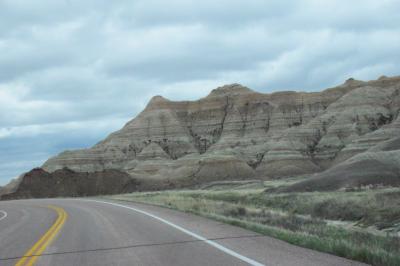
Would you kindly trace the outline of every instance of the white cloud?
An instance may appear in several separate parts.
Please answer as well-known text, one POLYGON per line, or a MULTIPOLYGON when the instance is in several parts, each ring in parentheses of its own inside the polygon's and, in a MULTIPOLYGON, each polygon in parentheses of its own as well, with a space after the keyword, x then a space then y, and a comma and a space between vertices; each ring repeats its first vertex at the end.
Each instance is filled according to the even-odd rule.
POLYGON ((86 131, 86 134, 93 132, 105 132, 109 130, 116 130, 122 127, 130 118, 125 117, 125 118, 112 119, 106 118, 99 120, 75 121, 60 123, 37 124, 22 126, 0 128, 0 139, 5 138, 13 137, 14 138, 29 137, 33 137, 52 134, 66 134, 66 133, 86 131))

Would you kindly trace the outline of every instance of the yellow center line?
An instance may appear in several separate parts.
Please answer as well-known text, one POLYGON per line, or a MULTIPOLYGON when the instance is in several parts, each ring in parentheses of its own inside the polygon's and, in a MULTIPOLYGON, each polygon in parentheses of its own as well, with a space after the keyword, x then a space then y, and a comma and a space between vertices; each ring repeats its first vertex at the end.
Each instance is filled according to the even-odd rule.
POLYGON ((58 217, 56 221, 44 235, 32 246, 16 264, 15 266, 31 266, 35 263, 38 258, 45 250, 55 238, 57 234, 63 226, 68 216, 64 209, 54 206, 49 205, 48 207, 56 211, 58 215, 58 217))

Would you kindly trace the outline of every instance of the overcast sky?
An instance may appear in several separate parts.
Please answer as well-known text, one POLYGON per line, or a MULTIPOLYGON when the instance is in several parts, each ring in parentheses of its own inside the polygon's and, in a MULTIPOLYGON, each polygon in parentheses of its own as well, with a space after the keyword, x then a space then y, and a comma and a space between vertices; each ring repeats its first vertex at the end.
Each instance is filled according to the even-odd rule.
POLYGON ((199 1, 149 0, 140 1, 80 0, 0 0, 0 185, 36 166, 40 166, 47 158, 64 150, 91 146, 135 116, 153 95, 162 95, 172 100, 195 99, 207 95, 211 89, 227 83, 240 83, 258 91, 296 90, 315 91, 339 84, 349 77, 366 80, 375 79, 382 75, 400 75, 400 0, 307 1, 203 0, 199 1))

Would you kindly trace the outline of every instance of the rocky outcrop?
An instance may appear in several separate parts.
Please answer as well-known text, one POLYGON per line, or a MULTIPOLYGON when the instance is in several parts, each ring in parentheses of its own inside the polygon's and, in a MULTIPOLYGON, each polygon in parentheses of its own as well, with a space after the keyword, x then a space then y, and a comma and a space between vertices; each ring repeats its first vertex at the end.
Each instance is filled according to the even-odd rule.
POLYGON ((66 167, 76 171, 100 171, 106 169, 127 169, 131 173, 142 171, 143 165, 150 164, 154 172, 170 166, 175 167, 180 164, 179 160, 188 156, 200 158, 203 153, 209 156, 229 155, 246 162, 262 178, 277 178, 285 176, 306 174, 322 171, 355 155, 366 150, 381 141, 387 140, 398 132, 400 126, 392 122, 397 119, 400 107, 400 77, 389 78, 383 77, 377 80, 366 82, 350 79, 340 86, 320 92, 280 92, 269 94, 258 93, 238 84, 223 86, 212 91, 208 96, 197 101, 174 102, 159 96, 153 97, 143 112, 124 127, 90 149, 64 152, 45 163, 43 168, 51 172, 66 167), (157 149, 152 153, 148 151, 157 149))
POLYGON ((214 90, 207 96, 197 101, 171 101, 160 96, 154 96, 144 110, 120 130, 111 134, 92 148, 72 151, 66 151, 48 160, 42 167, 50 173, 66 167, 76 172, 99 172, 112 169, 127 172, 131 176, 146 183, 163 184, 168 188, 184 185, 199 184, 205 181, 254 178, 265 179, 304 175, 323 172, 338 166, 357 155, 365 152, 376 153, 371 148, 400 135, 400 77, 382 77, 377 80, 367 82, 349 79, 342 85, 319 92, 298 92, 290 91, 262 94, 238 84, 227 85, 214 90))

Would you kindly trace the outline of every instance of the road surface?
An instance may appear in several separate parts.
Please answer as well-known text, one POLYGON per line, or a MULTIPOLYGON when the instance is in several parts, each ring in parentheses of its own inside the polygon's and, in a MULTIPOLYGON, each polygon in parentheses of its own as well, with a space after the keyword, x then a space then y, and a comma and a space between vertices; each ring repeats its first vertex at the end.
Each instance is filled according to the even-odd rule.
POLYGON ((189 214, 150 205, 94 199, 43 199, 39 200, 0 201, 0 265, 55 265, 59 266, 86 265, 161 265, 165 266, 210 265, 226 266, 239 265, 319 265, 364 265, 357 262, 291 245, 284 242, 236 227, 189 214))

